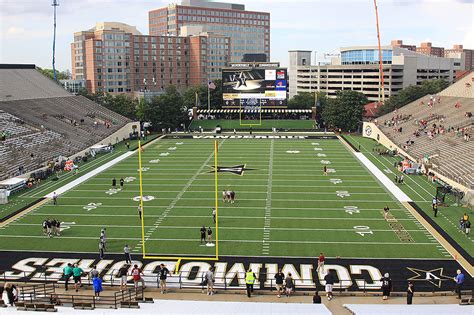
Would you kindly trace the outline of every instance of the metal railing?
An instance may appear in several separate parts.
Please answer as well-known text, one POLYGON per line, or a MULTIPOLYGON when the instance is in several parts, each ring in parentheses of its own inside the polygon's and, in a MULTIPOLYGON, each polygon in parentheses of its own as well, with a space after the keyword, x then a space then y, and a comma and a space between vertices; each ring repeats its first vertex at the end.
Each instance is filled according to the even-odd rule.
MULTIPOLYGON (((176 274, 172 274, 167 277, 167 287, 171 288, 186 289, 184 288, 205 290, 206 286, 204 272, 180 272, 176 274)), ((15 281, 23 281, 24 283, 41 282, 41 290, 51 289, 48 284, 62 285, 66 282, 60 273, 53 273, 49 274, 44 272, 32 279, 27 272, 16 274, 17 279, 8 278, 5 273, 1 273, 0 281, 8 282, 15 281)), ((369 281, 361 279, 359 280, 336 280, 332 290, 339 291, 351 291, 374 292, 381 290, 381 281, 369 281)), ((240 272, 230 275, 223 273, 215 273, 214 289, 222 290, 242 290, 246 288, 245 283, 245 273, 240 272)), ((452 279, 442 278, 437 279, 413 279, 417 291, 433 292, 442 291, 450 291, 454 290, 455 284, 452 279)), ((296 290, 308 291, 319 290, 324 290, 325 280, 316 278, 305 279, 303 278, 294 278, 296 290)), ((266 290, 272 291, 276 289, 276 285, 273 272, 272 274, 261 273, 257 274, 255 289, 266 290)), ((121 278, 117 276, 118 270, 112 269, 101 271, 104 286, 120 286, 121 278)), ((160 281, 158 273, 145 273, 143 279, 148 287, 160 288, 160 281)), ((392 280, 393 286, 399 290, 405 291, 408 280, 392 280)), ((35 294, 34 290, 40 289, 39 285, 23 286, 23 292, 35 294)), ((88 273, 82 277, 82 284, 88 286, 92 286, 92 279, 88 273)), ((464 290, 470 290, 474 289, 474 285, 470 284, 465 284, 464 290)), ((133 286, 132 276, 128 276, 127 286, 133 286)))

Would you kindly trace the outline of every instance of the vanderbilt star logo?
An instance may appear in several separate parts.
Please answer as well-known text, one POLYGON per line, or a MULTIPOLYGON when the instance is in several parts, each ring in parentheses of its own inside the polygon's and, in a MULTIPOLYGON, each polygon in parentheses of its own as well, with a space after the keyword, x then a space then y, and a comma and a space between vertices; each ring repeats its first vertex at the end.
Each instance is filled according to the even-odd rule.
POLYGON ((442 281, 448 280, 452 280, 452 277, 450 277, 443 275, 443 268, 442 267, 434 269, 429 270, 425 270, 414 268, 408 267, 406 268, 411 271, 416 275, 406 280, 417 281, 427 281, 439 288, 441 288, 442 281))
MULTIPOLYGON (((217 172, 220 173, 226 172, 235 174, 241 176, 244 174, 244 171, 252 170, 256 170, 244 167, 247 166, 244 164, 242 165, 233 166, 229 167, 225 167, 217 166, 217 172)), ((213 166, 210 167, 214 170, 212 170, 206 173, 214 173, 215 171, 215 167, 213 166)))

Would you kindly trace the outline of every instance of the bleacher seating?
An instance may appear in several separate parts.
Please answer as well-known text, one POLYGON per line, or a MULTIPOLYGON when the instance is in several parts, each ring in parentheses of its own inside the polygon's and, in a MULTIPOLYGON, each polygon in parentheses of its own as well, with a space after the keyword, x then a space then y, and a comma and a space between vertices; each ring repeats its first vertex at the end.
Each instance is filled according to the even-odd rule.
POLYGON ((380 128, 394 143, 403 148, 413 157, 420 161, 428 157, 432 167, 441 174, 470 188, 474 188, 474 138, 474 96, 473 92, 474 86, 474 73, 471 72, 460 80, 435 96, 426 96, 401 108, 396 111, 378 118, 377 123, 380 128), (429 106, 429 102, 433 102, 433 106, 429 106), (425 129, 422 124, 426 123, 425 129), (469 139, 465 138, 466 133, 469 139), (434 129, 435 133, 430 133, 434 129))
POLYGON ((73 96, 68 93, 50 79, 33 69, 4 69, 0 68, 0 135, 5 133, 6 139, 0 142, 0 180, 18 175, 20 165, 27 172, 38 168, 57 157, 61 155, 67 157, 99 142, 124 126, 130 120, 82 96, 73 96), (5 73, 11 76, 11 80, 6 80, 5 73), (12 96, 6 98, 7 92, 12 96), (7 85, 2 85, 8 81, 7 85))

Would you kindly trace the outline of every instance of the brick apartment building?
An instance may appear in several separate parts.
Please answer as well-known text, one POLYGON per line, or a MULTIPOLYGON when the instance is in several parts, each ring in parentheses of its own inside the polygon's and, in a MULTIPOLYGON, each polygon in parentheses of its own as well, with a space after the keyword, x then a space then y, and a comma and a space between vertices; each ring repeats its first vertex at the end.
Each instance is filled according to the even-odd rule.
POLYGON ((220 68, 229 62, 230 54, 230 39, 225 36, 208 32, 203 32, 196 35, 186 36, 152 35, 143 35, 133 26, 121 23, 111 22, 103 22, 88 30, 74 33, 74 41, 71 45, 72 69, 73 80, 85 80, 87 89, 91 92, 128 93, 140 91, 159 92, 164 90, 167 86, 172 85, 183 88, 193 85, 206 84, 208 79, 217 79, 220 75, 220 68))
POLYGON ((270 13, 251 11, 246 11, 244 5, 238 4, 215 2, 211 2, 203 0, 183 0, 180 5, 176 4, 172 4, 149 12, 149 31, 150 35, 182 35, 184 30, 183 27, 187 26, 194 30, 194 35, 203 32, 210 32, 230 37, 231 43, 231 62, 241 62, 244 54, 253 54, 264 53, 267 57, 266 61, 270 61, 270 13))

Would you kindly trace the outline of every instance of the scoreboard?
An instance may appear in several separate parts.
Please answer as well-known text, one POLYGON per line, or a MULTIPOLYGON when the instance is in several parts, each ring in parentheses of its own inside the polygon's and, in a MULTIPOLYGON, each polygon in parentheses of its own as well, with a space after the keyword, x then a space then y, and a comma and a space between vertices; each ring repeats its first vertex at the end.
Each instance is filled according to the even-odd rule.
POLYGON ((224 107, 238 107, 242 108, 255 107, 267 108, 276 107, 287 107, 287 68, 268 68, 246 67, 244 68, 231 68, 223 69, 222 78, 223 103, 224 107))

